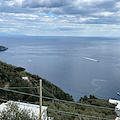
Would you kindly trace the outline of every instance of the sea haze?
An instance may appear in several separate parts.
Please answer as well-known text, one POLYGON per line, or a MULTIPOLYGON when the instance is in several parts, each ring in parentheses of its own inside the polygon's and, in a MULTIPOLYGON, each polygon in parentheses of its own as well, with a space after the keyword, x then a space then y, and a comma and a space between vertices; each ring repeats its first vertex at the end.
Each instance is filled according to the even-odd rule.
POLYGON ((79 98, 85 95, 89 95, 91 94, 96 96, 96 97, 108 99, 109 98, 113 98, 120 99, 120 95, 119 97, 116 92, 120 92, 120 38, 114 38, 84 37, 34 37, 18 36, 10 37, 0 37, 0 44, 9 48, 5 51, 0 53, 0 60, 7 63, 17 66, 25 67, 27 71, 33 74, 36 74, 44 78, 58 86, 66 92, 67 92, 73 96, 75 100, 79 100, 79 98))

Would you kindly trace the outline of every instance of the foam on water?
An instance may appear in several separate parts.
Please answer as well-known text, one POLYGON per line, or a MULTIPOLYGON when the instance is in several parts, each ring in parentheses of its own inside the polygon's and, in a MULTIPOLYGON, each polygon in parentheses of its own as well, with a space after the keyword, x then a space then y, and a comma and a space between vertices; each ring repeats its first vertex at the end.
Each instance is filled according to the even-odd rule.
POLYGON ((94 89, 94 90, 89 93, 92 94, 93 94, 100 90, 102 86, 98 83, 101 82, 107 82, 107 80, 101 79, 93 79, 91 83, 93 85, 94 89))

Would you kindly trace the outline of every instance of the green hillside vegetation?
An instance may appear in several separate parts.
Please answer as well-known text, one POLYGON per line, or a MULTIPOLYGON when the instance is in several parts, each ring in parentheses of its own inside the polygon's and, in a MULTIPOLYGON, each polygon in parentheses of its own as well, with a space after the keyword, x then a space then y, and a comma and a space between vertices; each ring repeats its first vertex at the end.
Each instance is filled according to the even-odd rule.
MULTIPOLYGON (((52 93, 52 98, 54 95, 54 99, 55 98, 73 101, 73 97, 68 94, 64 92, 58 87, 54 85, 46 80, 42 78, 37 75, 35 75, 25 72, 25 69, 21 67, 17 67, 1 62, 0 63, 0 87, 8 88, 13 87, 32 87, 29 89, 15 89, 13 90, 18 90, 22 92, 25 92, 38 95, 38 89, 31 88, 34 87, 38 87, 39 85, 39 80, 42 79, 44 89, 48 91, 48 93, 44 91, 43 92, 43 96, 46 96, 51 97, 51 95, 52 93), (29 79, 29 81, 21 79, 23 78, 21 77, 26 77, 26 75, 29 79), (48 94, 49 92, 50 94, 48 94)), ((15 93, 11 93, 7 94, 4 90, 4 99, 5 98, 17 100, 20 99, 26 101, 28 100, 33 101, 33 100, 34 99, 28 96, 27 97, 23 95, 12 95, 15 93)), ((2 96, 3 94, 2 92, 0 92, 0 96, 2 96)), ((36 100, 36 99, 34 100, 35 102, 36 100)))
MULTIPOLYGON (((58 87, 45 79, 41 78, 40 76, 36 75, 26 72, 24 68, 20 67, 16 67, 5 63, 0 61, 0 87, 3 88, 9 89, 13 89, 13 87, 32 87, 28 89, 24 88, 16 88, 13 90, 17 91, 24 92, 32 94, 39 95, 39 88, 33 88, 39 86, 39 80, 42 79, 43 85, 43 96, 50 97, 55 99, 59 99, 69 101, 74 101, 72 96, 67 93, 66 93, 58 87), (26 77, 26 75, 29 79, 29 81, 27 80, 23 80, 22 77, 26 77)), ((108 118, 112 119, 116 116, 114 111, 110 110, 97 108, 93 107, 89 107, 82 105, 73 104, 67 103, 58 102, 53 100, 43 99, 43 105, 48 106, 48 116, 54 117, 55 119, 56 120, 78 120, 80 119, 77 114, 91 115, 103 118, 108 118), (64 111, 64 113, 60 112, 63 111, 64 111), (68 113, 69 111, 69 115, 68 113)), ((6 99, 9 100, 13 100, 18 101, 18 100, 26 102, 34 103, 35 104, 39 104, 39 98, 25 95, 20 94, 11 92, 3 91, 5 90, 0 90, 0 98, 6 99)), ((114 108, 115 106, 108 103, 108 100, 99 99, 94 96, 90 95, 89 97, 85 96, 81 98, 80 99, 77 103, 87 104, 92 105, 99 106, 103 107, 114 108)), ((86 116, 82 116, 83 120, 87 120, 86 116)), ((90 120, 93 120, 93 118, 90 118, 90 120)))

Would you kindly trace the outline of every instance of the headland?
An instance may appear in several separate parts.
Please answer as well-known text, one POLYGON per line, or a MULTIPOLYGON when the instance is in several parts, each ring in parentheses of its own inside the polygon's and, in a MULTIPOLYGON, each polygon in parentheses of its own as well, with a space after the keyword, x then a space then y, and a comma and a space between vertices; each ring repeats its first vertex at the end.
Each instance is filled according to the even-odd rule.
POLYGON ((0 51, 4 51, 8 49, 8 48, 1 45, 0 46, 0 51))

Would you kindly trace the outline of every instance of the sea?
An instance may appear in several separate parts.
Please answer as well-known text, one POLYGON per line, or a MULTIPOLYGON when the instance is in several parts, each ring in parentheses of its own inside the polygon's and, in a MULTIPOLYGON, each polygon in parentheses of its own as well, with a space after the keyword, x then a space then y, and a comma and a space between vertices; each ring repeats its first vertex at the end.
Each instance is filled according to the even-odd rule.
POLYGON ((66 92, 73 96, 73 98, 77 101, 85 95, 90 96, 88 95, 93 95, 99 98, 106 99, 112 98, 116 99, 120 99, 118 92, 120 92, 120 38, 110 37, 67 37, 63 37, 59 36, 55 37, 49 36, 45 37, 33 36, 0 36, 0 44, 8 48, 8 50, 0 52, 0 61, 7 62, 5 63, 11 64, 18 67, 24 67, 27 72, 38 75, 56 85, 66 92))

